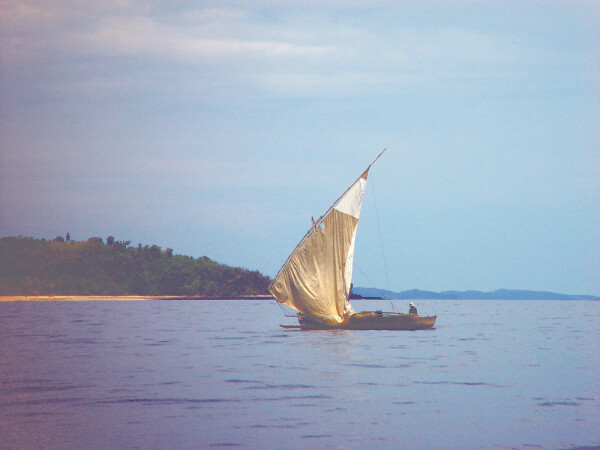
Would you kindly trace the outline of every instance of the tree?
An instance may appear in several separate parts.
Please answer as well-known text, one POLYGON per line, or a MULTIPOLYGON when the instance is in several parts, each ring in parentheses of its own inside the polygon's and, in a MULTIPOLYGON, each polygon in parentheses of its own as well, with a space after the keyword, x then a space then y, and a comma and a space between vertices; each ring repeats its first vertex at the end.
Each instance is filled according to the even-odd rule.
POLYGON ((60 245, 65 239, 60 235, 53 242, 31 238, 0 237, 0 295, 168 295, 196 295, 221 297, 267 293, 269 279, 258 272, 221 265, 205 257, 197 258, 173 254, 170 247, 163 253, 158 245, 126 248, 130 241, 114 241, 112 247, 103 245, 102 239, 94 237, 82 242, 71 241, 71 245, 60 245))
POLYGON ((107 237, 106 242, 107 245, 110 246, 114 245, 115 240, 114 239, 114 235, 113 237, 112 235, 107 237))

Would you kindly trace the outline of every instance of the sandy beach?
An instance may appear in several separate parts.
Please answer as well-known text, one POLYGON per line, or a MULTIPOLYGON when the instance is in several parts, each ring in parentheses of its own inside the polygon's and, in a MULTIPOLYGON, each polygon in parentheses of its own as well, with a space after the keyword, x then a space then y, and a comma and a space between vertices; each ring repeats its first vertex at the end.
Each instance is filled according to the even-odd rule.
MULTIPOLYGON (((129 295, 120 296, 100 295, 56 295, 54 296, 0 296, 0 302, 29 301, 136 301, 159 300, 213 300, 216 298, 181 296, 151 296, 129 295)), ((257 295, 255 296, 232 297, 227 299, 234 300, 270 300, 274 298, 269 295, 257 295)))
POLYGON ((128 301, 157 300, 172 298, 176 298, 177 297, 154 296, 98 296, 60 295, 55 296, 0 296, 0 302, 21 301, 105 301, 109 300, 128 301))

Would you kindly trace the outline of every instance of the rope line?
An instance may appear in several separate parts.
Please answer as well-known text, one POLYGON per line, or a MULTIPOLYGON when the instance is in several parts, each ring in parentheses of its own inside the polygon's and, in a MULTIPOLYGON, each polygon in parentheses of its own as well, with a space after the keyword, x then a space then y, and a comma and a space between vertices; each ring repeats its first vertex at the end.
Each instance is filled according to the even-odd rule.
POLYGON ((364 272, 357 266, 355 262, 353 262, 353 266, 367 279, 373 288, 377 288, 376 284, 367 276, 365 272, 364 272))
MULTIPOLYGON (((391 292, 391 286, 390 281, 387 261, 384 244, 383 243, 381 228, 380 223, 375 192, 375 187, 374 178, 376 177, 371 176, 371 187, 374 205, 379 238, 380 244, 383 260, 388 289, 388 292, 391 292)), ((390 299, 391 306, 394 312, 394 306, 390 299)))

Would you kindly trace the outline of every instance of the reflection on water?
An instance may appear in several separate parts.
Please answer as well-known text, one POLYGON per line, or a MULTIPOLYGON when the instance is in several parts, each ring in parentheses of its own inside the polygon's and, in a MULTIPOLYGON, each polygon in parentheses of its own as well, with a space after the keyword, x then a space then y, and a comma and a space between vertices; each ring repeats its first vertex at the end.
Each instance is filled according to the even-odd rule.
MULTIPOLYGON (((190 448, 220 446, 267 448, 380 448, 496 448, 537 446, 555 448, 600 445, 600 302, 420 301, 419 312, 439 315, 435 329, 422 331, 302 331, 281 329, 278 323, 292 323, 272 301, 158 301, 152 302, 26 302, 0 303, 0 434, 3 448, 130 447, 190 448)), ((389 302, 355 302, 355 309, 389 309, 389 302)), ((404 308, 404 302, 397 302, 396 309, 404 308)))

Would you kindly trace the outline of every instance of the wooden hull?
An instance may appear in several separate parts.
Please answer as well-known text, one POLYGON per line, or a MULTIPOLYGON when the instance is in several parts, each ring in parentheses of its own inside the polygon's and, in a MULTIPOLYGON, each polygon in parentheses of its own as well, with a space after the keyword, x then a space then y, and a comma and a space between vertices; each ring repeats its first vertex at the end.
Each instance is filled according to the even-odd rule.
POLYGON ((341 324, 337 326, 330 325, 310 317, 302 314, 298 314, 299 327, 303 330, 331 330, 335 329, 354 330, 419 330, 432 328, 435 322, 437 316, 421 316, 408 314, 371 311, 366 311, 359 313, 353 314, 346 323, 341 324))

